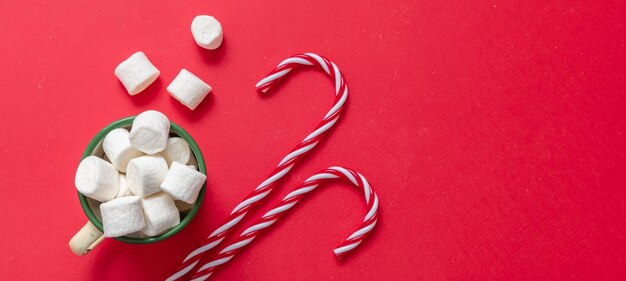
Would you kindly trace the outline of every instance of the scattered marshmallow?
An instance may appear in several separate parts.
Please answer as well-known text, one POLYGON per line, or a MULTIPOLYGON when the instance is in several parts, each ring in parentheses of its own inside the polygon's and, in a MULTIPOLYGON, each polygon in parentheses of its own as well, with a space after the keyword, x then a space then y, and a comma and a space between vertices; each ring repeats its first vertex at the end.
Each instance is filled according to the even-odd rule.
POLYGON ((176 208, 177 206, 178 211, 183 212, 183 213, 188 211, 192 208, 194 204, 187 203, 183 201, 177 200, 175 202, 176 208))
POLYGON ((155 154, 161 152, 166 148, 170 129, 170 121, 165 115, 160 112, 152 110, 148 110, 139 114, 133 122, 129 137, 130 143, 138 150, 147 154, 155 154))
POLYGON ((114 199, 119 190, 119 173, 111 163, 107 162, 100 158, 95 156, 89 156, 81 161, 77 169, 75 179, 75 185, 79 192, 86 196, 102 202, 105 202, 114 199))
POLYGON ((191 31, 195 41, 200 47, 211 50, 217 49, 221 44, 223 40, 223 33, 221 24, 214 17, 206 15, 199 15, 194 18, 191 25, 191 31))
POLYGON ((100 205, 100 210, 102 215, 102 219, 104 234, 105 237, 116 237, 125 235, 142 230, 146 225, 141 205, 141 198, 138 196, 130 196, 115 199, 100 205))
POLYGON ((141 203, 143 209, 146 225, 142 232, 149 236, 156 236, 177 225, 180 223, 180 215, 178 209, 177 209, 173 199, 166 193, 160 192, 148 197, 142 198, 141 203))
POLYGON ((151 63, 143 52, 137 52, 118 65, 115 70, 115 74, 122 83, 130 95, 135 95, 141 92, 156 80, 160 74, 160 71, 151 63))
POLYGON ((182 163, 186 163, 189 161, 191 152, 190 148, 185 140, 179 137, 172 137, 168 139, 167 145, 165 149, 162 154, 167 161, 169 166, 174 161, 182 163))
POLYGON ((168 173, 168 166, 166 161, 163 157, 155 155, 147 155, 132 159, 128 165, 126 177, 128 188, 134 195, 145 197, 160 191, 160 185, 163 181, 168 173))
POLYGON ((190 109, 193 110, 199 105, 212 89, 210 86, 195 75, 185 69, 181 69, 179 73, 169 85, 168 84, 167 90, 174 98, 190 109))
POLYGON ((160 186, 162 190, 170 194, 174 199, 183 201, 187 203, 194 203, 198 195, 201 188, 206 180, 206 176, 205 175, 178 162, 173 162, 164 180, 160 186))
POLYGON ((129 133, 126 129, 122 128, 117 128, 108 133, 103 142, 103 147, 105 154, 110 161, 117 170, 121 172, 125 172, 129 161, 134 158, 141 156, 143 153, 132 146, 129 139, 129 133))
POLYGON ((116 197, 115 198, 125 197, 134 195, 128 188, 128 187, 125 174, 120 174, 120 188, 118 193, 116 197))

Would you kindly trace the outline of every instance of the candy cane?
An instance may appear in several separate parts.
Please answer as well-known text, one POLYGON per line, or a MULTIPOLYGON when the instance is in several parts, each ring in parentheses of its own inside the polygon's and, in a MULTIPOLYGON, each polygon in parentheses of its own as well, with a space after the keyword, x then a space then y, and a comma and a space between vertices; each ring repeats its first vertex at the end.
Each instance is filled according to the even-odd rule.
POLYGON ((176 280, 184 276, 194 268, 205 253, 220 244, 224 239, 252 208, 268 195, 278 183, 293 167, 296 163, 306 155, 323 139, 338 120, 341 114, 348 95, 348 89, 340 71, 334 63, 323 57, 312 53, 307 53, 289 57, 283 61, 263 79, 256 84, 256 88, 263 93, 267 91, 293 69, 300 66, 317 66, 324 70, 334 81, 336 98, 332 107, 314 131, 310 134, 287 155, 280 162, 268 178, 264 181, 238 205, 234 209, 224 223, 208 236, 206 240, 187 256, 174 274, 169 277, 168 281, 176 280))
POLYGON ((202 281, 207 279, 218 269, 240 252, 256 238, 287 213, 286 211, 294 207, 305 195, 314 190, 321 184, 337 179, 344 180, 351 182, 354 186, 363 191, 369 212, 368 211, 362 223, 356 231, 334 250, 335 255, 340 258, 356 248, 372 231, 377 222, 378 197, 371 187, 366 179, 361 174, 349 169, 340 167, 331 167, 312 176, 290 193, 274 208, 264 215, 250 227, 244 231, 233 243, 222 249, 220 253, 214 256, 206 256, 200 261, 201 268, 192 276, 192 281, 202 281))

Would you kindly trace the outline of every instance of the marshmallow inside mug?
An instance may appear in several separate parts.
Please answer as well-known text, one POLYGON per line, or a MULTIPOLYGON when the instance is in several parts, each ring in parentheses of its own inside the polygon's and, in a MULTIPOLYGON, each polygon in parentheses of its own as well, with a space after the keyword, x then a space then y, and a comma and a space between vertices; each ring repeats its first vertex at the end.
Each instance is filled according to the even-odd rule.
MULTIPOLYGON (((135 233, 113 238, 123 242, 135 244, 144 244, 156 242, 167 238, 177 233, 186 226, 197 213, 202 202, 205 192, 206 182, 201 189, 199 194, 193 206, 190 210, 184 212, 180 212, 181 217, 180 223, 160 235, 152 237, 147 237, 140 233, 135 233)), ((87 147, 82 156, 83 159, 89 156, 96 156, 101 158, 105 155, 102 145, 104 138, 109 132, 117 128, 123 128, 130 130, 133 121, 136 117, 127 117, 114 122, 109 125, 99 132, 92 140, 87 147)), ((190 162, 197 163, 198 171, 206 175, 206 169, 204 159, 197 144, 186 131, 174 123, 170 121, 170 137, 180 137, 184 139, 191 149, 190 162)), ((103 231, 102 223, 102 219, 99 208, 101 203, 83 195, 79 192, 78 194, 83 210, 91 222, 98 230, 103 231)))

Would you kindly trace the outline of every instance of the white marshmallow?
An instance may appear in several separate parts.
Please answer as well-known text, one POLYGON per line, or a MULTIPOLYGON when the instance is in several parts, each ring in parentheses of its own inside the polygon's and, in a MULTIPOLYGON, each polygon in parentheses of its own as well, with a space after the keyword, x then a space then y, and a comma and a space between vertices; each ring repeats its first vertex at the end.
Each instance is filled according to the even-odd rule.
POLYGON ((212 89, 209 85, 193 74, 186 69, 182 69, 172 82, 168 85, 167 90, 174 98, 190 109, 193 110, 199 105, 212 89))
POLYGON ((162 157, 154 155, 147 155, 132 159, 129 163, 127 170, 126 177, 128 188, 134 195, 145 197, 160 191, 160 184, 162 183, 168 172, 168 168, 166 160, 162 157))
POLYGON ((119 172, 114 168, 112 164, 96 156, 89 156, 81 161, 77 169, 75 179, 75 185, 79 192, 86 196, 102 202, 105 202, 113 199, 117 194, 119 190, 119 172))
POLYGON ((122 83, 130 95, 135 95, 142 91, 155 81, 160 74, 159 70, 151 63, 143 52, 137 52, 118 65, 115 70, 115 74, 122 83))
POLYGON ((223 33, 221 24, 214 17, 206 15, 199 15, 194 18, 191 25, 191 31, 195 41, 200 47, 211 50, 217 49, 221 44, 223 40, 223 33))
POLYGON ((175 204, 177 208, 180 212, 186 212, 190 210, 193 206, 194 204, 187 203, 183 201, 177 200, 176 199, 175 204))
POLYGON ((134 195, 128 188, 128 187, 125 174, 120 174, 120 188, 118 193, 115 198, 125 197, 134 195))
POLYGON ((117 170, 121 172, 125 172, 129 161, 134 158, 141 156, 143 153, 132 146, 129 139, 129 133, 126 129, 122 128, 117 128, 108 133, 103 142, 103 147, 105 154, 110 161, 117 170))
POLYGON ((102 219, 104 234, 107 237, 116 237, 126 235, 143 229, 146 225, 141 206, 141 198, 138 196, 130 196, 115 199, 100 205, 100 210, 102 215, 102 219))
POLYGON ((180 215, 172 198, 166 193, 160 192, 148 197, 142 198, 141 202, 143 209, 146 225, 142 232, 149 236, 156 236, 177 225, 180 223, 180 215))
POLYGON ((206 179, 205 175, 178 162, 173 162, 164 180, 160 186, 162 190, 170 194, 174 199, 183 201, 187 203, 194 203, 197 198, 198 194, 206 179))
POLYGON ((129 134, 129 140, 133 147, 147 154, 155 154, 161 152, 166 148, 170 129, 170 121, 165 115, 157 111, 149 110, 139 114, 133 122, 131 130, 129 134))
POLYGON ((191 152, 190 148, 185 140, 179 137, 172 137, 168 139, 167 146, 162 154, 167 161, 169 166, 174 161, 182 163, 186 163, 189 161, 191 152))

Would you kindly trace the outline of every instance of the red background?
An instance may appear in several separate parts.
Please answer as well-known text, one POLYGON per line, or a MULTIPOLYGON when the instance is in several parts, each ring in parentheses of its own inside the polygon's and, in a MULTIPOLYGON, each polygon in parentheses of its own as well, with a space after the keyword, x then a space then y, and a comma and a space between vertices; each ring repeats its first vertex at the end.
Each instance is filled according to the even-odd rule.
MULTIPOLYGON (((362 172, 379 192, 382 214, 375 234, 346 262, 336 262, 330 250, 355 228, 366 211, 360 194, 344 184, 324 187, 214 277, 218 280, 626 280, 625 128, 626 104, 625 37, 626 7, 623 1, 598 2, 580 1, 532 4, 496 1, 440 1, 293 1, 222 3, 211 1, 2 1, 0 5, 0 103, 3 132, 0 136, 0 212, 0 269, 4 280, 161 280, 170 274, 186 254, 225 218, 228 212, 268 174, 289 149, 311 131, 332 103, 332 82, 319 71, 300 71, 285 81, 273 96, 260 97, 253 85, 283 59, 292 54, 309 51, 330 57, 344 72, 351 90, 346 113, 325 142, 293 172, 269 200, 274 202, 311 174, 330 165, 344 165, 362 172), (73 187, 74 173, 85 145, 103 127, 114 120, 149 109, 161 110, 193 134, 208 161, 208 191, 200 213, 188 227, 173 238, 152 245, 131 245, 108 239, 89 255, 77 258, 68 250, 67 241, 86 221, 73 187), (162 72, 156 83, 139 96, 129 97, 112 72, 117 64, 141 49, 162 72), (214 87, 212 95, 193 113, 169 96, 165 88, 182 67, 189 69, 214 87), (211 53, 196 46, 188 29, 193 17, 199 14, 215 15, 223 25, 226 39, 220 49, 211 53)), ((268 201, 245 224, 271 207, 268 201)))

